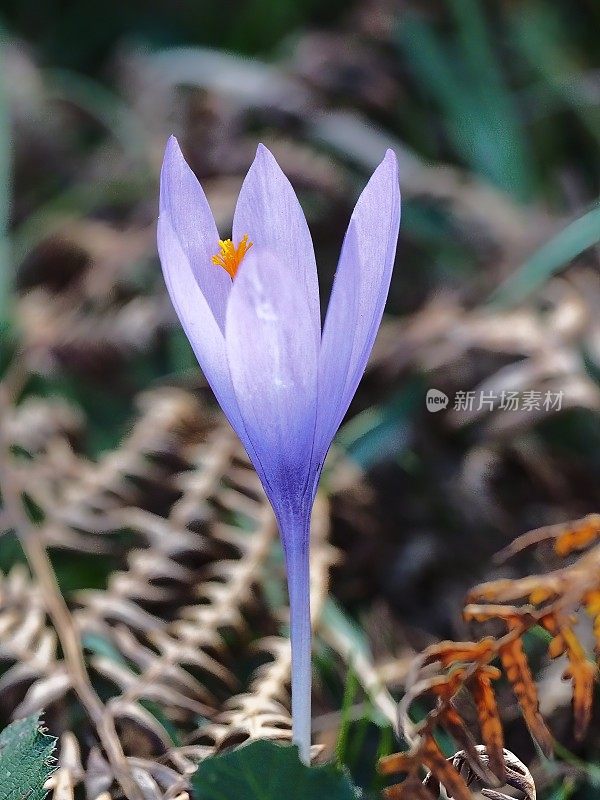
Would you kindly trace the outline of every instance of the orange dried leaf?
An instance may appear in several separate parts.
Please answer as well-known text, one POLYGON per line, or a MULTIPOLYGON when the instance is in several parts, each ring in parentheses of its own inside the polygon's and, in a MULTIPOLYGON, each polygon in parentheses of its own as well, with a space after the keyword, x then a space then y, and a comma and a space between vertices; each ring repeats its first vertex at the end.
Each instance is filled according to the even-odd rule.
POLYGON ((591 720, 594 690, 594 684, 597 679, 597 670, 596 665, 586 660, 581 661, 572 661, 564 674, 564 678, 570 678, 573 686, 573 698, 574 730, 576 739, 582 740, 585 736, 591 720))
POLYGON ((575 735, 578 740, 583 739, 590 723, 592 710, 594 686, 598 671, 596 665, 588 660, 584 649, 577 637, 570 622, 560 622, 553 617, 542 619, 545 628, 553 633, 558 631, 551 643, 549 651, 552 658, 565 653, 570 664, 564 673, 564 679, 570 679, 573 687, 573 706, 575 735))
POLYGON ((551 659, 554 659, 562 655, 565 651, 565 643, 563 637, 560 635, 556 635, 550 642, 548 649, 548 653, 551 659))
POLYGON ((591 616, 593 623, 594 636, 596 644, 596 654, 600 659, 600 589, 589 592, 584 599, 584 603, 587 613, 591 616))
MULTIPOLYGON (((600 658, 600 542, 600 513, 575 522, 541 529, 524 536, 505 552, 515 552, 523 546, 552 539, 560 556, 585 550, 573 563, 547 575, 535 575, 515 580, 505 579, 485 583, 473 589, 463 613, 466 620, 483 623, 502 623, 503 629, 498 638, 488 637, 475 642, 442 642, 428 647, 414 663, 400 708, 400 716, 411 736, 418 731, 419 737, 410 754, 396 756, 386 762, 389 769, 408 773, 407 781, 391 789, 387 796, 404 800, 423 797, 418 768, 425 766, 430 771, 424 785, 437 796, 441 785, 458 800, 469 799, 468 788, 476 772, 491 786, 504 778, 513 786, 516 779, 507 766, 500 715, 493 683, 502 674, 492 663, 497 656, 511 685, 531 734, 547 754, 552 750, 553 738, 540 713, 537 689, 523 646, 523 634, 540 624, 552 635, 548 650, 551 658, 565 656, 569 662, 563 676, 572 682, 575 736, 582 738, 588 728, 592 711, 594 685, 599 669, 588 657, 574 630, 577 610, 583 606, 593 620, 596 652, 600 658), (463 747, 459 754, 470 770, 465 776, 458 774, 460 767, 455 759, 454 771, 448 767, 433 738, 436 725, 446 729, 463 747), (472 693, 484 744, 476 746, 453 700, 465 686, 472 693), (410 707, 421 698, 430 703, 433 697, 435 701, 433 709, 417 726, 411 722, 410 707)), ((505 797, 490 787, 483 792, 491 797, 505 797)))
POLYGON ((600 537, 600 514, 590 514, 582 519, 574 522, 564 527, 563 531, 558 535, 555 541, 555 550, 558 555, 564 557, 576 551, 584 549, 590 545, 594 540, 600 537))
POLYGON ((455 664, 467 662, 469 663, 486 661, 493 656, 495 649, 495 642, 491 637, 487 637, 475 642, 461 642, 443 641, 429 647, 424 652, 423 664, 439 661, 442 667, 446 668, 455 664))
POLYGON ((390 800, 411 800, 415 798, 431 800, 433 796, 418 777, 421 764, 430 771, 431 775, 428 779, 428 783, 431 787, 438 782, 445 787, 448 795, 456 800, 472 800, 472 796, 465 781, 443 754, 431 734, 427 733, 419 741, 418 745, 406 753, 396 754, 379 759, 378 769, 381 774, 386 775, 397 773, 408 773, 407 779, 402 783, 384 790, 384 796, 390 800))
POLYGON ((504 742, 503 729, 492 681, 500 678, 500 671, 492 668, 478 670, 471 680, 471 691, 475 704, 483 741, 486 746, 490 762, 490 768, 494 775, 501 780, 505 780, 505 763, 503 754, 504 742))
POLYGON ((412 773, 402 784, 398 784, 383 790, 384 797, 388 800, 432 800, 439 795, 434 795, 422 782, 418 775, 412 773))
POLYGON ((505 603, 528 599, 531 604, 538 605, 554 599, 561 594, 565 587, 564 575, 560 570, 548 575, 539 575, 516 579, 505 579, 484 583, 473 588, 468 594, 467 598, 470 603, 480 602, 493 603, 505 603))
POLYGON ((533 605, 538 606, 557 597, 555 589, 547 586, 537 586, 529 593, 529 602, 533 605))
POLYGON ((522 609, 515 606, 510 606, 498 604, 489 604, 481 605, 471 603, 464 608, 463 613, 464 618, 468 621, 485 622, 492 620, 499 620, 505 622, 509 628, 514 629, 521 627, 525 629, 535 622, 530 609, 522 609))
MULTIPOLYGON (((461 747, 472 770, 482 781, 485 785, 490 786, 499 785, 498 776, 484 763, 480 759, 475 741, 467 729, 457 710, 453 705, 449 705, 440 717, 440 722, 453 738, 461 747)), ((502 758, 502 767, 505 761, 502 758)))
POLYGON ((382 757, 378 763, 378 771, 383 775, 388 775, 396 773, 409 773, 418 770, 421 764, 418 749, 414 749, 403 753, 397 753, 382 757))
POLYGON ((455 800, 472 800, 472 796, 466 783, 462 776, 455 770, 451 763, 445 757, 439 748, 432 736, 428 736, 424 741, 421 753, 422 761, 440 783, 445 787, 447 794, 455 800))
POLYGON ((532 735, 544 752, 550 754, 552 750, 552 737, 539 712, 539 704, 536 686, 523 648, 521 639, 516 639, 503 646, 500 650, 500 658, 507 677, 522 710, 525 721, 532 735))

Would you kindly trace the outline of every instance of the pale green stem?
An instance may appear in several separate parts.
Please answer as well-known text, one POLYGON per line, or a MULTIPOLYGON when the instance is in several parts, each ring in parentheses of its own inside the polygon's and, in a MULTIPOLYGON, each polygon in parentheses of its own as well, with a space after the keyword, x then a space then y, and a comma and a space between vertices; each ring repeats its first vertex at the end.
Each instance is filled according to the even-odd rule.
POLYGON ((306 764, 310 764, 311 730, 311 684, 312 680, 310 598, 309 557, 309 537, 310 513, 305 520, 297 520, 290 525, 282 526, 282 536, 286 557, 290 606, 290 628, 292 655, 292 707, 293 741, 298 747, 301 760, 306 764))

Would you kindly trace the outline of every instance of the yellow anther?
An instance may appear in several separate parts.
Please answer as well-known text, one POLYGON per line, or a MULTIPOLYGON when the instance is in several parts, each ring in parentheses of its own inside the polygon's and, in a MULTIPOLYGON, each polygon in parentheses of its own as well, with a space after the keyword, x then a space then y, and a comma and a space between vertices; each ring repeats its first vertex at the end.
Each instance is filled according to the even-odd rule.
POLYGON ((212 263, 225 269, 233 279, 247 251, 251 248, 253 243, 248 240, 248 236, 246 233, 236 247, 231 239, 219 240, 219 246, 220 252, 212 256, 212 263))

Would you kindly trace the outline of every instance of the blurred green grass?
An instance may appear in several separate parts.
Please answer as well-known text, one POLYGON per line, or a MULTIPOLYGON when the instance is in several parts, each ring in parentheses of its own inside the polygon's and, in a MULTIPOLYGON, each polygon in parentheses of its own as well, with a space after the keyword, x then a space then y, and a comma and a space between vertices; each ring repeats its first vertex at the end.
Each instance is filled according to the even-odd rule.
POLYGON ((115 42, 122 40, 150 42, 156 47, 177 44, 199 44, 249 54, 265 53, 278 45, 284 37, 304 25, 334 24, 348 5, 344 0, 332 0, 325 4, 317 0, 236 0, 169 3, 164 0, 121 2, 114 0, 97 4, 70 1, 50 0, 40 3, 35 0, 3 0, 0 12, 12 30, 34 44, 43 61, 52 65, 94 73, 114 51, 115 42))

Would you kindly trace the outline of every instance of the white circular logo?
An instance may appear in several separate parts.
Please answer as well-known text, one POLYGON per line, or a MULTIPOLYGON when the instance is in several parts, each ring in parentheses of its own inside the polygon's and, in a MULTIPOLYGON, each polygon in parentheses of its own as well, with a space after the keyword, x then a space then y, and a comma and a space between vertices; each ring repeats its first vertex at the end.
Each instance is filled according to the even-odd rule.
POLYGON ((446 408, 448 404, 449 400, 448 396, 442 391, 432 388, 427 391, 426 398, 426 406, 428 411, 433 413, 446 408))

